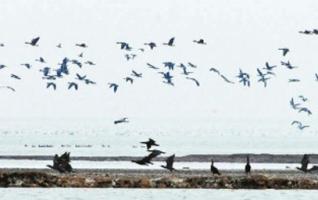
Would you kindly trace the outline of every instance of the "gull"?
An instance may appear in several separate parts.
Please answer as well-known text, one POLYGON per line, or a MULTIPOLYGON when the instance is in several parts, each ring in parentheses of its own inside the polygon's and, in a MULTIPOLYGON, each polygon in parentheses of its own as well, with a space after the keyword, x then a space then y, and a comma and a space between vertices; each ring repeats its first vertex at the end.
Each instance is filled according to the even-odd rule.
POLYGON ((11 74, 11 78, 17 79, 19 80, 22 79, 18 76, 14 74, 11 74))
POLYGON ((220 71, 215 68, 211 67, 213 68, 211 68, 208 70, 216 73, 219 75, 220 75, 220 71))
POLYGON ((299 112, 304 112, 308 114, 308 115, 312 115, 312 113, 308 108, 304 107, 300 108, 298 112, 301 113, 299 112))
POLYGON ((8 89, 12 91, 13 92, 17 91, 12 87, 10 86, 0 86, 0 88, 8 89))
POLYGON ((166 165, 161 165, 161 167, 167 169, 172 172, 172 171, 176 171, 175 170, 173 167, 174 160, 175 156, 175 154, 174 154, 170 156, 166 159, 166 165))
POLYGON ((33 38, 30 42, 25 42, 25 44, 28 44, 32 46, 39 46, 37 44, 40 39, 40 37, 35 37, 37 38, 33 38))
POLYGON ((77 43, 79 44, 75 44, 75 46, 85 48, 89 47, 84 43, 77 43))
POLYGON ((133 84, 134 79, 130 77, 126 77, 123 79, 127 82, 131 82, 129 83, 133 84))
POLYGON ((19 65, 24 66, 29 69, 31 68, 31 65, 28 63, 24 63, 19 65))
POLYGON ((168 43, 163 43, 163 45, 172 46, 174 46, 174 43, 175 37, 171 37, 173 38, 169 39, 168 43))
POLYGON ((78 84, 74 82, 68 82, 69 86, 68 87, 69 91, 71 88, 75 88, 73 89, 78 90, 78 84))
POLYGON ((301 105, 299 103, 295 103, 294 100, 294 98, 291 98, 290 103, 291 107, 296 110, 300 108, 299 107, 297 107, 301 105))
POLYGON ((149 63, 147 63, 147 66, 152 69, 158 70, 160 68, 153 66, 155 65, 153 65, 149 63))

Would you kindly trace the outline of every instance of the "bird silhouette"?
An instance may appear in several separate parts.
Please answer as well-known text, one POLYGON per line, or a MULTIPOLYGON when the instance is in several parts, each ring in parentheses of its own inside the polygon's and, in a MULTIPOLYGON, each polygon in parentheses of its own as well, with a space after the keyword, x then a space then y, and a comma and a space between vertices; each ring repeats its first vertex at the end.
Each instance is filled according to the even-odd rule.
POLYGON ((294 98, 291 98, 290 103, 291 107, 295 110, 299 109, 298 105, 299 106, 301 105, 299 103, 295 103, 294 98))
POLYGON ((93 62, 91 61, 87 61, 84 63, 92 66, 97 65, 93 62))
POLYGON ((198 67, 194 64, 190 62, 188 62, 188 65, 193 68, 197 68, 198 67))
POLYGON ((220 75, 221 74, 220 71, 215 68, 211 67, 213 68, 211 68, 208 70, 216 73, 216 74, 220 75))
POLYGON ((293 69, 298 67, 296 66, 294 66, 290 64, 290 61, 284 62, 285 61, 281 61, 281 65, 285 66, 289 69, 293 69))
POLYGON ((60 48, 62 48, 62 44, 60 43, 55 47, 60 48))
POLYGON ((308 128, 311 126, 305 125, 304 125, 299 121, 294 121, 290 124, 293 125, 297 125, 298 129, 301 130, 306 129, 304 128, 308 128))
POLYGON ((109 88, 112 88, 115 94, 117 92, 119 85, 115 83, 107 83, 109 84, 109 88))
POLYGON ((78 43, 76 44, 75 45, 75 46, 83 48, 87 48, 88 46, 84 43, 78 43))
POLYGON ((174 46, 174 43, 175 37, 171 37, 173 38, 169 39, 168 43, 163 43, 163 45, 172 46, 170 47, 174 46))
POLYGON ((80 74, 76 73, 76 79, 79 80, 85 80, 87 76, 85 75, 81 76, 80 74))
POLYGON ((148 43, 144 43, 144 45, 149 46, 151 50, 153 50, 156 46, 157 48, 156 43, 152 42, 148 43))
POLYGON ((115 119, 114 124, 127 123, 129 122, 127 117, 125 117, 118 120, 116 120, 115 119))
POLYGON ((271 65, 267 62, 266 61, 265 66, 263 69, 270 71, 271 71, 278 66, 274 65, 271 65))
POLYGON ((306 96, 301 95, 297 96, 304 102, 308 101, 308 98, 304 97, 306 96))
POLYGON ((217 174, 220 175, 221 175, 221 174, 218 169, 214 166, 214 162, 215 161, 211 160, 211 165, 210 169, 213 175, 217 174))
POLYGON ((146 144, 147 150, 148 150, 153 146, 159 146, 156 142, 156 141, 150 138, 148 139, 150 140, 143 142, 139 142, 142 144, 146 144))
POLYGON ((174 160, 175 156, 175 154, 174 154, 170 156, 166 159, 166 165, 161 165, 161 167, 166 169, 170 171, 170 172, 175 171, 176 171, 173 167, 174 160))
POLYGON ((78 84, 74 82, 68 82, 69 86, 68 87, 69 91, 71 88, 75 88, 73 89, 78 90, 78 84))
POLYGON ((28 69, 32 68, 30 67, 32 66, 28 63, 24 63, 20 65, 23 66, 24 66, 28 69))
POLYGON ((208 44, 203 40, 205 39, 200 39, 198 40, 193 40, 194 43, 205 45, 208 44))
POLYGON ((153 66, 155 65, 153 65, 149 63, 147 63, 147 66, 152 69, 158 70, 160 68, 153 66))
POLYGON ((278 50, 282 51, 283 56, 287 56, 286 55, 290 50, 287 48, 279 48, 278 50))
POLYGON ((34 60, 41 63, 46 63, 46 62, 43 57, 39 57, 40 58, 36 59, 34 60))
POLYGON ((308 115, 312 115, 312 113, 308 108, 304 107, 301 108, 300 107, 298 112, 301 113, 299 112, 304 112, 308 114, 308 115))
POLYGON ((35 37, 37 38, 33 38, 30 42, 25 42, 25 44, 28 44, 32 46, 38 46, 38 43, 40 39, 40 37, 35 37))
POLYGON ((0 88, 5 89, 11 90, 13 92, 17 91, 12 87, 10 86, 0 86, 0 88))
POLYGON ((10 77, 18 80, 22 80, 20 79, 22 78, 14 74, 10 74, 12 75, 10 77))
POLYGON ((169 70, 174 70, 175 63, 171 62, 163 62, 164 67, 168 67, 169 70))
POLYGON ((53 159, 53 165, 48 165, 46 166, 57 171, 61 173, 72 172, 73 170, 71 165, 70 164, 70 153, 66 152, 65 153, 60 156, 59 157, 56 153, 53 159))
POLYGON ((186 77, 186 79, 194 81, 197 86, 199 87, 200 85, 199 81, 197 79, 190 77, 186 77))
POLYGON ((248 155, 246 159, 245 172, 246 174, 250 174, 251 172, 251 170, 250 159, 248 155))
POLYGON ((125 42, 118 42, 116 43, 120 45, 120 49, 129 51, 133 49, 129 46, 129 44, 125 42))
POLYGON ((138 78, 142 78, 142 73, 137 73, 136 71, 132 70, 132 72, 131 76, 137 77, 138 78))
POLYGON ((131 82, 129 83, 133 84, 134 79, 130 77, 126 77, 123 79, 127 82, 131 82))
POLYGON ((46 88, 48 88, 48 89, 52 87, 55 91, 56 90, 56 86, 57 87, 55 83, 53 82, 48 82, 46 88))

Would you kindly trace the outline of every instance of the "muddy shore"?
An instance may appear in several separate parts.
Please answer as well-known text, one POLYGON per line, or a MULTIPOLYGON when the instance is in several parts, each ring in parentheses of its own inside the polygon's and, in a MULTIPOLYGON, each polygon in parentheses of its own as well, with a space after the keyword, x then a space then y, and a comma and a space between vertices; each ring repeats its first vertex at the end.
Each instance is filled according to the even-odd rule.
POLYGON ((73 173, 65 174, 56 173, 48 169, 0 169, 0 187, 77 187, 100 188, 203 188, 226 189, 314 189, 318 189, 318 174, 306 174, 295 171, 264 171, 255 171, 250 175, 246 175, 241 171, 223 171, 221 176, 213 176, 208 170, 196 170, 188 171, 184 170, 171 173, 163 170, 95 170, 85 169, 77 170, 73 173))

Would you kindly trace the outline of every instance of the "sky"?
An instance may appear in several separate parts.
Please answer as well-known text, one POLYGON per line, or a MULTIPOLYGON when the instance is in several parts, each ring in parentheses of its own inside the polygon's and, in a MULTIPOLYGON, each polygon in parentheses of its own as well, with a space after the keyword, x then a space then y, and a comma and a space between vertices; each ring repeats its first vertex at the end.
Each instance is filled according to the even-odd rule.
MULTIPOLYGON (((224 121, 243 123, 248 123, 251 119, 255 122, 268 120, 270 124, 284 126, 286 130, 295 129, 289 125, 295 119, 311 125, 310 131, 318 130, 315 126, 318 97, 317 93, 318 85, 314 75, 318 70, 318 60, 316 55, 318 44, 318 35, 302 35, 297 31, 318 28, 318 2, 313 0, 294 1, 282 0, 237 1, 233 0, 165 0, 159 1, 137 0, 133 1, 123 0, 93 0, 89 1, 79 0, 1 0, 0 9, 0 22, 1 26, 0 41, 6 45, 0 49, 0 64, 6 64, 8 68, 0 70, 0 85, 11 85, 16 89, 16 93, 6 90, 0 90, 0 119, 14 121, 32 120, 38 122, 54 120, 79 120, 85 122, 92 120, 103 120, 111 125, 114 120, 123 117, 128 117, 132 123, 143 124, 146 120, 160 124, 175 120, 180 121, 180 128, 185 129, 193 127, 196 122, 220 123, 224 127, 224 121), (39 69, 46 66, 57 67, 64 57, 75 58, 84 51, 83 61, 90 60, 97 64, 93 66, 86 66, 81 69, 74 66, 70 67, 71 75, 57 82, 57 91, 46 90, 46 82, 42 79, 39 69), (161 75, 145 66, 147 62, 161 67, 164 61, 183 62, 191 62, 199 66, 191 76, 200 81, 200 88, 182 76, 179 71, 174 71, 175 87, 162 83, 161 75), (268 82, 268 87, 264 88, 261 83, 257 83, 256 68, 264 67, 266 61, 278 67, 276 71, 277 75, 268 82), (309 117, 305 114, 300 114, 291 109, 288 100, 299 95, 307 96, 309 100, 304 104, 312 110, 313 115, 309 117), (67 90, 67 82, 74 80, 76 73, 85 74, 98 83, 92 86, 80 85, 78 91, 67 90), (139 52, 134 60, 126 61, 123 52, 115 42, 126 41, 135 49, 146 48, 144 53, 139 52), (238 82, 237 76, 240 69, 251 74, 251 87, 247 88, 238 82), (143 78, 136 80, 133 85, 124 82, 123 78, 130 75, 132 70, 143 73, 143 78), (237 83, 233 84, 224 83, 216 74, 209 71, 212 66, 237 83), (39 47, 31 47, 23 43, 40 35, 39 47), (279 64, 288 60, 299 68, 289 70, 279 64), (118 92, 114 94, 108 87, 108 82, 115 82, 119 84, 118 92), (143 43, 155 41, 160 46, 151 51, 143 43), (175 47, 162 46, 162 42, 167 42, 171 37, 175 37, 175 47), (283 58, 278 48, 288 47, 291 51, 283 58), (208 45, 197 45, 191 41, 202 38, 206 41, 208 45), (41 56, 48 62, 43 65, 33 61, 41 56), (33 65, 31 70, 23 68, 20 64, 28 62, 33 65), (289 78, 301 78, 301 83, 288 83, 289 78), (22 80, 14 80, 9 77, 11 73, 21 76, 22 80), (83 42, 89 47, 84 50, 74 45, 83 42), (60 49, 54 47, 60 43, 64 46, 60 49)), ((268 124, 258 123, 258 127, 265 128, 268 124)), ((12 123, 15 128, 18 124, 12 123)))

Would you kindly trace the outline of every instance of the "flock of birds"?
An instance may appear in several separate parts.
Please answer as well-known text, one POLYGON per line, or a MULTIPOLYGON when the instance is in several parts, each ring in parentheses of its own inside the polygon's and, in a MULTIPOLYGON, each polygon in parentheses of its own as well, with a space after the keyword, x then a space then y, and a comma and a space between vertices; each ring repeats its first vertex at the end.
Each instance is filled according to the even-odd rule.
MULTIPOLYGON (((39 71, 43 80, 46 82, 46 88, 50 90, 57 90, 58 86, 56 81, 65 77, 71 77, 72 81, 68 81, 67 90, 79 90, 82 86, 79 84, 92 85, 98 84, 97 82, 86 75, 78 72, 71 75, 71 71, 75 71, 74 66, 82 69, 85 65, 90 66, 94 66, 97 64, 90 60, 84 59, 84 52, 81 52, 78 56, 78 58, 70 58, 64 57, 57 67, 49 67, 44 57, 35 58, 34 62, 41 64, 39 71)), ((170 61, 164 61, 160 67, 150 63, 146 63, 147 68, 155 71, 162 76, 163 83, 171 86, 175 86, 175 71, 179 68, 183 77, 187 80, 192 81, 196 86, 200 87, 200 81, 194 76, 197 65, 191 62, 177 63, 170 61)), ((144 43, 141 48, 132 47, 128 42, 115 42, 124 53, 124 57, 127 61, 134 60, 141 53, 145 52, 146 50, 151 51, 159 47, 159 44, 153 41, 144 43)), ((209 71, 215 74, 228 84, 235 84, 237 78, 237 83, 241 84, 246 87, 251 87, 251 74, 241 69, 238 70, 238 75, 232 78, 227 77, 218 69, 212 66, 209 71)), ((257 82, 262 84, 266 88, 270 80, 276 76, 275 70, 278 66, 266 62, 264 66, 256 68, 257 82)), ((290 50, 289 48, 278 48, 282 55, 280 66, 290 70, 293 70, 299 67, 294 65, 287 59, 286 59, 290 50)), ((143 78, 143 73, 136 70, 132 70, 130 75, 122 78, 126 83, 133 84, 135 80, 143 78)), ((296 110, 300 113, 304 112, 311 116, 312 112, 306 107, 300 107, 300 103, 296 103, 293 97, 290 102, 292 109, 296 110)), ((113 82, 107 82, 108 86, 114 93, 118 92, 121 84, 117 81, 113 82)), ((38 47, 40 43, 40 37, 36 37, 24 43, 32 47, 38 47)), ((175 37, 171 37, 168 41, 160 44, 172 48, 176 46, 176 42, 175 37)), ((302 122, 294 120, 291 124, 296 125, 299 130, 303 130, 309 127, 309 125, 304 125, 302 122)), ((17 73, 11 73, 10 78, 20 82, 24 77, 17 73)), ((207 43, 204 39, 192 40, 192 42, 197 45, 207 45, 207 43)), ((318 34, 318 29, 311 30, 300 31, 301 34, 318 34)), ((1 85, 0 89, 7 89, 15 92, 16 90, 14 86, 10 85, 1 85)), ((129 118, 123 118, 114 121, 114 124, 127 123, 129 118)), ((74 45, 81 49, 85 49, 89 46, 85 43, 81 42, 74 45)), ((33 69, 33 63, 21 63, 21 65, 28 69, 33 69)), ((293 83, 302 81, 296 78, 291 78, 287 81, 293 83)), ((4 70, 9 67, 4 64, 0 64, 0 70, 4 70)), ((298 97, 302 96, 301 101, 305 103, 308 99, 301 95, 298 97)), ((63 46, 60 42, 55 48, 63 48, 63 46)), ((4 48, 6 46, 4 43, 0 43, 0 48, 4 48)), ((315 77, 315 81, 318 81, 318 75, 316 72, 315 77)))
MULTIPOLYGON (((149 137, 148 141, 144 141, 139 143, 146 145, 147 151, 151 153, 137 160, 132 160, 133 163, 135 163, 139 165, 143 165, 147 166, 149 165, 153 165, 153 164, 152 160, 157 157, 163 154, 165 154, 165 152, 156 149, 152 149, 152 147, 160 145, 156 143, 156 141, 150 138, 149 137)), ((53 165, 47 165, 48 167, 57 171, 61 173, 69 172, 73 172, 73 168, 70 164, 70 152, 66 152, 60 156, 56 154, 54 157, 53 161, 53 165)), ((309 162, 310 164, 310 159, 308 154, 305 154, 302 159, 301 161, 301 165, 300 167, 296 167, 296 169, 301 171, 305 173, 309 172, 313 172, 318 170, 318 166, 316 165, 315 165, 310 168, 308 168, 309 162)), ((161 165, 161 167, 165 169, 171 171, 169 172, 178 171, 173 166, 175 159, 175 154, 172 155, 167 157, 165 161, 166 163, 165 165, 161 165)), ((247 176, 251 173, 252 167, 250 161, 250 157, 247 155, 246 159, 246 163, 244 169, 244 170, 247 176)), ((211 158, 211 163, 210 170, 213 175, 221 175, 220 171, 219 170, 214 164, 214 160, 212 159, 211 158)))

